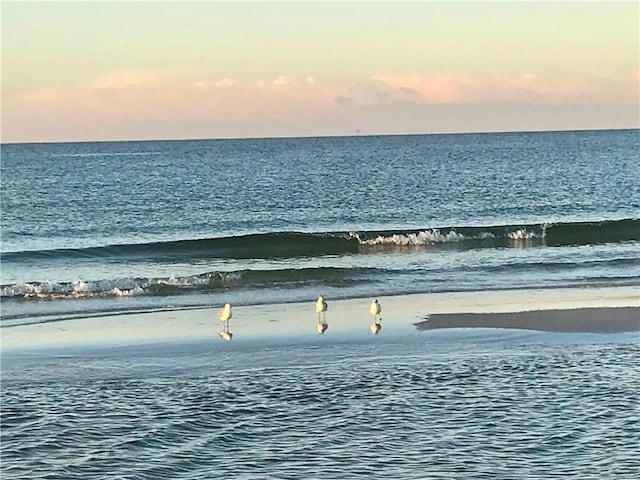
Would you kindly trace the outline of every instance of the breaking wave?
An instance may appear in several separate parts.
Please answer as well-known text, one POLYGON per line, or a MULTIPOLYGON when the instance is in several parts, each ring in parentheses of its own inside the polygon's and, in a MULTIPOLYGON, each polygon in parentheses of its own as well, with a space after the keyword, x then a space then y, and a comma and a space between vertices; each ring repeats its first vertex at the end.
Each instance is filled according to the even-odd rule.
POLYGON ((125 278, 112 280, 61 282, 34 282, 0 286, 0 297, 4 299, 17 298, 28 300, 76 299, 102 297, 147 296, 162 296, 198 292, 209 292, 235 288, 256 288, 267 285, 273 288, 285 288, 308 285, 329 285, 340 286, 357 282, 359 277, 374 269, 318 267, 310 268, 270 270, 245 270, 222 272, 217 271, 188 276, 173 276, 165 278, 125 278))

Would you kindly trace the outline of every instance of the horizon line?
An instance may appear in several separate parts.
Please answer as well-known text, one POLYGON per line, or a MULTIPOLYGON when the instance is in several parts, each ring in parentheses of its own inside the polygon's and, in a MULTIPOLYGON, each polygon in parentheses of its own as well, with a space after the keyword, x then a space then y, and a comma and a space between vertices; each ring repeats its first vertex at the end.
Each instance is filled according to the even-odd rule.
POLYGON ((396 133, 361 133, 326 135, 297 135, 285 136, 211 137, 160 138, 153 138, 141 139, 137 138, 104 140, 71 140, 13 141, 5 142, 0 139, 0 146, 11 145, 46 144, 94 143, 144 142, 167 142, 190 141, 216 141, 239 140, 273 140, 296 139, 334 138, 381 137, 420 136, 498 134, 533 133, 548 133, 608 131, 640 130, 640 126, 632 127, 557 129, 545 130, 541 129, 523 130, 486 130, 451 132, 396 133))

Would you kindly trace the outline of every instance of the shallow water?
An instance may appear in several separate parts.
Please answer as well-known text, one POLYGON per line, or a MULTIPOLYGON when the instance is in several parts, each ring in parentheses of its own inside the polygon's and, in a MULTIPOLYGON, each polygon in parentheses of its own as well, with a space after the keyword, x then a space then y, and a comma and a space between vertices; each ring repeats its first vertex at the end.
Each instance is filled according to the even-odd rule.
POLYGON ((320 336, 287 341, 264 339, 239 343, 201 341, 99 349, 35 350, 2 357, 2 478, 95 479, 101 478, 174 479, 237 478, 412 478, 518 478, 631 479, 640 476, 637 443, 640 433, 640 414, 637 393, 640 389, 640 350, 637 334, 598 335, 537 333, 481 329, 402 334, 334 341, 320 336))

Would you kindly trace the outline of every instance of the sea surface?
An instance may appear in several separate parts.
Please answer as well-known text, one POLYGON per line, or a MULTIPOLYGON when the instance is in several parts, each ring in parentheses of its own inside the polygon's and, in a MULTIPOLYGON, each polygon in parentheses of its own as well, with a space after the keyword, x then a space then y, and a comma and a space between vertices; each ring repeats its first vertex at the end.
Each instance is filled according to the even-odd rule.
POLYGON ((84 479, 338 479, 515 479, 630 480, 640 478, 638 443, 640 436, 640 344, 638 334, 585 335, 487 329, 453 330, 414 334, 389 330, 375 336, 359 335, 337 341, 328 334, 290 341, 267 339, 155 344, 146 346, 30 352, 3 358, 0 454, 2 479, 84 479))
MULTIPOLYGON (((70 318, 85 318, 76 324, 88 329, 101 315, 207 307, 308 301, 310 306, 320 292, 329 300, 413 293, 640 285, 640 131, 636 130, 241 140, 214 140, 2 145, 0 330, 70 318)), ((491 329, 450 329, 420 332, 413 325, 386 327, 379 334, 307 335, 287 338, 266 334, 222 342, 212 330, 212 337, 137 344, 65 345, 1 351, 0 470, 1 480, 34 479, 248 479, 523 479, 628 480, 640 478, 638 447, 640 436, 640 338, 637 332, 609 334, 560 333, 491 329)))
POLYGON ((444 291, 638 285, 640 281, 640 130, 312 138, 27 144, 2 144, 0 324, 4 326, 110 313, 210 306, 312 301, 320 292, 330 299, 444 291))

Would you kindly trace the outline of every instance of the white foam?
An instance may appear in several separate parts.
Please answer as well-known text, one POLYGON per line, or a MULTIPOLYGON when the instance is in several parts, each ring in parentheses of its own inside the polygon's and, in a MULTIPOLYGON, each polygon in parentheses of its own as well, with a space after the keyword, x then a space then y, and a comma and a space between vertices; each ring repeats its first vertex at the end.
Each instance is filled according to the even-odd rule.
POLYGON ((189 284, 187 280, 186 282, 183 278, 172 275, 172 276, 167 279, 157 279, 153 282, 158 285, 179 286, 188 286, 189 284))
POLYGON ((543 238, 544 233, 541 235, 534 232, 529 231, 525 229, 519 229, 514 231, 507 234, 507 237, 512 240, 527 240, 535 238, 543 238))
POLYGON ((437 228, 420 231, 416 233, 399 234, 395 234, 387 236, 382 235, 369 239, 363 239, 360 233, 351 231, 350 236, 357 239, 361 245, 385 245, 408 246, 422 246, 443 243, 458 243, 471 240, 488 240, 502 237, 517 241, 542 238, 545 236, 546 225, 544 225, 541 232, 532 231, 525 228, 517 229, 498 236, 494 233, 486 231, 480 231, 471 235, 466 235, 456 232, 455 230, 443 231, 437 228))
POLYGON ((432 229, 408 234, 396 234, 389 236, 384 236, 380 235, 372 239, 362 239, 358 233, 351 233, 351 236, 357 239, 361 245, 386 245, 411 246, 428 245, 436 243, 460 242, 468 238, 454 231, 450 231, 446 233, 441 233, 439 229, 432 229))
POLYGON ((104 296, 132 296, 145 294, 145 284, 140 285, 135 280, 127 279, 112 280, 114 281, 102 280, 93 282, 80 280, 69 283, 58 283, 47 281, 40 283, 26 283, 4 286, 0 291, 0 297, 19 297, 35 299, 63 299, 86 298, 104 296))
POLYGON ((73 283, 73 293, 78 294, 76 295, 81 295, 90 293, 90 291, 89 287, 87 283, 83 281, 78 281, 73 283))
POLYGON ((115 287, 111 290, 110 294, 111 293, 115 296, 120 297, 129 296, 133 296, 135 295, 134 290, 130 290, 124 289, 124 290, 117 288, 119 287, 115 287))

